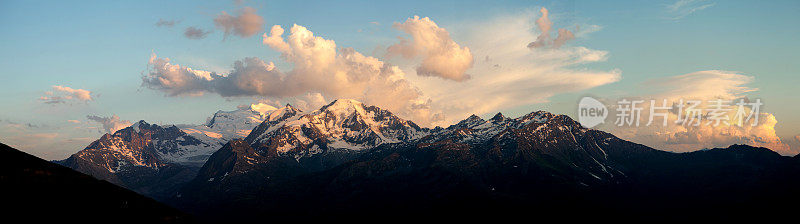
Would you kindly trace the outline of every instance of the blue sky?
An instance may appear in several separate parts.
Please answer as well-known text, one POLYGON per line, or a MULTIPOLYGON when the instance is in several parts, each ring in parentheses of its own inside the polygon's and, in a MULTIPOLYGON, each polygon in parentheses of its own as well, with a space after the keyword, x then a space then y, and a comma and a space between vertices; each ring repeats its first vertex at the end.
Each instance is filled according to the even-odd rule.
MULTIPOLYGON (((50 159, 61 159, 79 150, 101 134, 100 124, 87 120, 87 115, 109 116, 116 115, 123 120, 168 124, 201 123, 217 110, 233 110, 238 105, 254 103, 260 100, 294 102, 294 98, 255 95, 235 97, 223 97, 212 92, 197 96, 166 96, 165 92, 142 85, 142 77, 151 71, 148 62, 152 53, 182 66, 225 74, 230 72, 235 61, 253 56, 274 64, 282 71, 292 70, 293 64, 282 58, 280 52, 262 43, 262 33, 268 33, 273 25, 279 25, 288 31, 294 23, 307 28, 316 35, 336 42, 337 47, 351 47, 358 52, 398 66, 409 80, 434 100, 438 96, 430 86, 477 85, 469 81, 457 82, 416 75, 414 69, 420 60, 388 56, 386 48, 398 43, 398 36, 409 37, 406 33, 391 26, 416 16, 428 17, 440 27, 446 29, 455 43, 473 50, 476 65, 466 71, 476 81, 495 74, 480 69, 477 62, 483 59, 481 44, 474 31, 500 25, 500 17, 533 21, 541 16, 540 8, 548 8, 554 28, 565 28, 579 34, 576 24, 586 33, 578 36, 559 50, 581 47, 607 53, 605 59, 589 63, 570 64, 556 70, 575 72, 586 70, 619 74, 619 79, 569 91, 540 90, 534 85, 529 91, 549 93, 519 105, 489 107, 474 113, 486 117, 501 111, 513 117, 540 109, 574 116, 577 99, 586 95, 608 98, 649 95, 651 88, 644 83, 650 80, 710 70, 725 70, 754 78, 743 86, 759 90, 747 93, 747 97, 761 99, 766 103, 762 109, 776 117, 775 135, 796 150, 799 146, 796 137, 800 132, 800 118, 795 87, 800 69, 795 52, 800 52, 800 45, 795 43, 800 31, 795 22, 800 21, 800 1, 725 1, 703 0, 688 1, 676 10, 670 8, 681 1, 661 1, 311 1, 307 2, 287 1, 109 1, 0 1, 0 67, 4 68, 0 92, 1 118, 0 140, 34 154, 50 159), (252 7, 264 22, 263 29, 251 36, 226 35, 213 22, 223 11, 235 16, 245 7, 252 7), (40 100, 54 85, 90 90, 94 99, 88 101, 74 100, 57 104, 47 104, 40 100), (189 25, 210 32, 204 39, 188 39, 182 34, 189 25), (159 20, 174 21, 174 26, 155 26, 159 20), (28 140, 49 135, 47 143, 28 140), (77 125, 66 120, 80 121, 77 125)), ((520 32, 536 36, 542 31, 531 25, 529 30, 495 30, 483 34, 489 36, 520 32)), ((438 109, 448 116, 448 121, 461 119, 462 114, 448 111, 445 104, 438 109)), ((324 93, 327 101, 338 95, 324 93)))

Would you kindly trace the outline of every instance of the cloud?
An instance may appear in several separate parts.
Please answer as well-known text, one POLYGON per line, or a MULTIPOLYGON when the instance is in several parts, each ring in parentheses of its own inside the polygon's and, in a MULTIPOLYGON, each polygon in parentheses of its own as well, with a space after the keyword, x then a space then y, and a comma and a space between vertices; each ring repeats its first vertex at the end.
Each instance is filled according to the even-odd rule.
POLYGON ((399 37, 400 42, 387 48, 387 56, 397 55, 401 55, 408 58, 422 57, 422 62, 416 69, 417 74, 423 76, 434 76, 457 81, 463 81, 471 77, 465 72, 473 66, 473 55, 468 47, 462 47, 451 39, 449 32, 445 29, 440 27, 428 17, 421 18, 417 15, 412 18, 408 18, 404 23, 395 23, 392 27, 411 35, 411 40, 399 37))
POLYGON ((78 120, 68 120, 67 122, 75 124, 79 124, 82 122, 78 120))
POLYGON ((532 42, 527 46, 530 48, 536 48, 545 46, 546 42, 551 37, 549 33, 552 27, 552 22, 549 20, 548 11, 546 8, 542 7, 540 10, 541 16, 540 18, 536 20, 536 24, 539 29, 541 33, 534 42, 532 42))
MULTIPOLYGON (((526 44, 537 37, 528 31, 532 24, 534 13, 520 15, 508 15, 461 27, 468 27, 465 43, 470 43, 470 53, 492 60, 473 61, 472 78, 456 82, 446 79, 429 79, 419 76, 407 77, 400 67, 390 65, 377 58, 365 56, 351 48, 339 48, 334 41, 316 36, 305 27, 297 25, 292 26, 287 37, 283 27, 275 25, 263 37, 263 43, 281 54, 281 58, 293 67, 286 71, 281 71, 271 62, 265 62, 258 58, 248 58, 235 62, 232 70, 226 74, 213 73, 171 63, 169 59, 152 56, 147 74, 142 78, 144 87, 165 92, 166 96, 196 96, 211 92, 224 97, 257 96, 273 99, 287 99, 300 108, 306 110, 323 104, 327 100, 343 98, 353 98, 391 111, 424 126, 437 125, 448 125, 473 113, 483 114, 530 104, 547 102, 549 98, 557 94, 581 91, 618 81, 620 77, 620 70, 594 70, 583 68, 584 64, 606 61, 608 52, 581 47, 548 48, 535 51, 528 50, 526 44)), ((412 18, 408 20, 433 25, 419 18, 412 18)), ((444 37, 445 42, 453 41, 444 37)), ((415 39, 407 43, 411 46, 415 39)))
POLYGON ((320 108, 328 103, 328 102, 321 93, 308 93, 301 97, 296 98, 295 103, 295 107, 303 111, 312 111, 316 109, 320 108))
POLYGON ((154 24, 158 27, 172 27, 176 24, 180 22, 179 21, 171 20, 158 19, 160 20, 156 23, 154 24))
POLYGON ((558 48, 560 47, 568 41, 574 39, 575 37, 571 31, 561 28, 559 29, 558 30, 558 34, 557 38, 553 41, 553 46, 554 48, 558 48))
POLYGON ((709 3, 705 0, 679 0, 674 3, 666 6, 667 11, 671 16, 667 19, 675 20, 679 20, 694 13, 705 9, 715 5, 715 3, 709 3))
POLYGON ((0 125, 0 141, 6 144, 29 153, 48 160, 63 159, 81 149, 92 141, 88 139, 84 140, 79 138, 84 138, 91 134, 91 132, 75 129, 74 125, 68 125, 63 123, 49 124, 45 123, 41 124, 34 124, 20 121, 16 122, 9 120, 1 120, 0 125))
POLYGON ((178 65, 171 64, 169 58, 159 58, 153 52, 148 64, 148 74, 142 77, 142 86, 150 88, 165 91, 169 96, 190 95, 200 95, 208 89, 211 81, 213 80, 212 75, 218 76, 211 72, 199 70, 194 70, 190 68, 178 65))
POLYGON ((57 104, 71 102, 83 102, 85 103, 93 100, 91 93, 91 91, 83 89, 75 89, 64 86, 56 85, 52 87, 53 91, 46 91, 44 96, 42 96, 38 99, 47 104, 57 104))
POLYGON ((202 39, 206 37, 212 31, 206 31, 202 29, 191 26, 185 29, 184 35, 186 38, 193 39, 202 39))
POLYGON ((538 48, 547 47, 558 48, 565 44, 566 42, 575 38, 575 36, 571 31, 561 28, 558 29, 557 33, 557 37, 551 41, 551 37, 550 32, 552 28, 553 24, 549 18, 549 12, 546 8, 542 7, 540 10, 541 15, 539 19, 536 20, 536 25, 541 32, 537 37, 535 41, 528 43, 528 48, 538 48))
POLYGON ((113 115, 110 117, 103 117, 92 115, 87 115, 87 119, 101 124, 106 132, 107 133, 113 133, 119 130, 127 127, 132 125, 131 121, 125 120, 121 120, 117 115, 113 115))
POLYGON ((263 18, 257 14, 255 9, 250 7, 244 7, 238 15, 233 16, 224 11, 213 20, 218 29, 224 30, 226 39, 231 33, 240 37, 249 37, 263 30, 264 22, 263 18))
POLYGON ((351 98, 392 111, 400 116, 424 126, 437 125, 449 125, 472 114, 494 113, 500 110, 538 103, 548 102, 550 97, 560 94, 582 91, 618 81, 622 73, 617 69, 606 70, 586 69, 584 65, 607 60, 608 52, 575 46, 530 50, 525 46, 537 36, 529 31, 535 17, 532 12, 518 15, 506 15, 463 26, 465 43, 470 46, 470 53, 489 60, 473 61, 474 66, 470 71, 472 78, 457 82, 447 79, 431 79, 419 76, 406 76, 401 67, 388 64, 377 58, 365 56, 351 48, 339 48, 333 40, 319 37, 303 26, 295 25, 288 30, 276 25, 263 35, 263 43, 281 54, 281 59, 291 67, 285 71, 278 69, 274 63, 255 58, 248 58, 235 62, 232 70, 227 75, 193 69, 182 65, 172 64, 168 58, 151 57, 147 74, 143 78, 142 86, 163 92, 168 96, 194 96, 211 93, 226 97, 256 96, 271 99, 287 100, 300 108, 305 110, 322 105, 325 101, 342 98, 351 98))
POLYGON ((616 69, 605 70, 589 69, 584 65, 605 61, 608 57, 608 52, 577 46, 564 46, 560 48, 546 48, 533 51, 526 47, 530 40, 535 39, 536 35, 529 31, 536 17, 535 12, 526 12, 518 14, 503 15, 460 26, 466 30, 457 30, 464 35, 464 43, 470 46, 472 53, 483 60, 477 60, 471 70, 472 78, 463 82, 449 82, 445 80, 414 80, 416 85, 427 95, 431 97, 430 107, 435 110, 441 110, 444 116, 436 125, 449 125, 472 114, 486 114, 516 108, 521 106, 548 102, 550 97, 560 94, 582 91, 618 81, 621 77, 621 72, 616 69))
POLYGON ((306 28, 298 25, 292 27, 288 36, 284 39, 284 29, 277 25, 272 27, 270 33, 263 36, 263 43, 281 53, 283 59, 294 67, 287 72, 279 71, 272 62, 267 63, 258 58, 247 58, 235 62, 232 70, 227 75, 192 69, 188 67, 169 63, 169 58, 158 58, 154 53, 150 60, 148 72, 142 79, 145 87, 165 92, 168 96, 199 95, 206 93, 215 93, 225 97, 248 96, 259 96, 279 98, 309 96, 305 102, 310 105, 319 103, 319 99, 353 98, 372 105, 377 105, 423 124, 430 124, 431 108, 422 106, 429 102, 416 87, 407 80, 404 73, 398 67, 387 64, 377 58, 365 56, 351 48, 338 48, 333 40, 328 40, 316 36, 306 28))
MULTIPOLYGON (((758 90, 745 86, 752 81, 754 77, 728 71, 711 70, 695 72, 664 78, 657 78, 643 83, 644 87, 652 93, 641 97, 631 97, 626 100, 633 100, 640 99, 644 100, 640 126, 623 126, 609 125, 611 132, 623 138, 659 149, 682 152, 698 150, 703 148, 726 147, 733 144, 745 144, 769 148, 784 155, 792 155, 797 154, 777 136, 774 128, 778 121, 775 116, 752 107, 743 107, 745 114, 758 113, 758 122, 754 124, 755 117, 749 122, 744 122, 739 126, 735 120, 737 109, 735 104, 741 100, 745 102, 752 102, 756 100, 747 98, 746 93, 758 90), (681 110, 677 107, 682 102, 687 105, 689 100, 702 102, 697 108, 705 110, 700 125, 683 125, 677 122, 679 113, 684 117, 688 112, 687 108, 681 110), (725 108, 733 109, 722 114, 730 119, 728 125, 723 119, 716 127, 710 118, 709 112, 715 108, 714 104, 715 100, 724 100, 725 108), (663 117, 653 117, 656 123, 650 126, 645 125, 649 121, 650 109, 650 100, 656 100, 655 104, 658 108, 663 105, 663 100, 667 100, 667 107, 672 106, 673 110, 665 110, 653 111, 659 113, 668 113, 667 125, 663 126, 663 117)), ((613 114, 611 120, 616 120, 613 114)))
POLYGON ((757 91, 757 89, 744 86, 753 81, 754 77, 740 74, 735 72, 716 70, 707 70, 663 78, 656 78, 645 82, 644 86, 654 92, 658 92, 654 96, 671 100, 681 97, 691 97, 697 99, 713 99, 717 98, 728 99, 733 99, 741 97, 748 92, 757 91))

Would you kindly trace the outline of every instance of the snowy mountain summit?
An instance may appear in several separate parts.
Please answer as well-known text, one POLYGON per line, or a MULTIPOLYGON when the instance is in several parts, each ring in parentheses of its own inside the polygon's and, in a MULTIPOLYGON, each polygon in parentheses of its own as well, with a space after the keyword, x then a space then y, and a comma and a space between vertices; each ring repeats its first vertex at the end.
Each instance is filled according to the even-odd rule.
POLYGON ((368 106, 358 101, 349 99, 339 99, 314 111, 305 113, 288 105, 273 112, 243 140, 233 140, 217 151, 200 171, 200 176, 221 180, 227 175, 247 172, 263 166, 278 166, 283 163, 289 166, 298 166, 305 170, 322 170, 336 166, 382 145, 414 141, 430 134, 430 129, 420 127, 414 123, 400 118, 388 111, 374 106, 368 106))
POLYGON ((357 151, 387 143, 396 143, 421 138, 430 132, 426 129, 421 128, 413 122, 401 119, 390 112, 374 106, 367 106, 358 101, 350 99, 340 99, 307 114, 302 114, 297 111, 292 112, 293 116, 265 122, 254 130, 246 139, 254 148, 275 150, 278 155, 290 154, 297 157, 309 156, 320 152, 324 149, 357 151))
POLYGON ((267 122, 263 124, 269 127, 264 130, 256 128, 259 132, 252 133, 247 138, 252 145, 258 148, 269 148, 273 145, 279 154, 291 154, 298 153, 303 154, 312 153, 320 148, 351 150, 360 150, 386 143, 396 143, 420 138, 428 134, 427 130, 419 127, 413 122, 401 119, 390 112, 374 106, 367 106, 358 101, 349 99, 340 99, 307 114, 297 114, 280 122, 267 122))

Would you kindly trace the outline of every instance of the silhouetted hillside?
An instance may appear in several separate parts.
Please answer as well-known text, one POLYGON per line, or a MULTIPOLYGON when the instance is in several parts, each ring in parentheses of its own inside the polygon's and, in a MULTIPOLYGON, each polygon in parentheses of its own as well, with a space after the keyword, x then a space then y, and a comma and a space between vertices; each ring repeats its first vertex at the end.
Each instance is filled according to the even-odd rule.
POLYGON ((187 223, 191 221, 186 214, 131 191, 53 163, 38 158, 0 143, 0 191, 3 195, 2 200, 2 220, 11 221, 18 223, 38 223, 44 221, 57 221, 61 223, 91 222, 122 223, 187 223))

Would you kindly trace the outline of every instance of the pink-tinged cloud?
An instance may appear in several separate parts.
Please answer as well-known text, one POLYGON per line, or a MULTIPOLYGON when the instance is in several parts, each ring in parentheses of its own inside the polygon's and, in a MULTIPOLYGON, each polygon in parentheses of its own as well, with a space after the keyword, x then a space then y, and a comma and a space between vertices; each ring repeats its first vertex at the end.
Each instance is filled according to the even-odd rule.
POLYGON ((561 28, 558 29, 557 36, 555 39, 551 40, 551 36, 550 32, 552 29, 553 24, 549 18, 549 11, 543 7, 540 9, 541 17, 536 20, 536 24, 541 33, 537 36, 536 40, 528 44, 528 48, 540 48, 547 47, 558 48, 565 44, 566 42, 575 38, 575 36, 571 31, 561 28))
MULTIPOLYGON (((745 144, 755 146, 765 147, 784 155, 793 155, 798 153, 793 150, 777 136, 775 129, 778 120, 773 114, 763 111, 764 107, 754 108, 744 106, 743 110, 747 115, 757 112, 749 121, 745 120, 740 126, 734 119, 739 108, 734 105, 741 100, 745 102, 752 102, 756 100, 747 98, 747 94, 758 89, 747 87, 755 77, 728 71, 708 70, 662 78, 657 78, 643 83, 643 87, 653 92, 645 96, 631 97, 627 100, 641 99, 646 101, 640 107, 642 109, 640 126, 609 127, 610 131, 622 138, 647 145, 659 149, 682 152, 707 148, 724 147, 734 144, 745 144), (697 106, 705 112, 698 126, 676 123, 679 114, 686 116, 688 108, 678 109, 677 105, 683 102, 687 105, 689 100, 702 102, 697 106), (667 100, 667 106, 672 105, 674 110, 664 111, 654 111, 658 113, 668 113, 667 126, 662 125, 663 117, 654 117, 656 125, 646 126, 649 120, 650 108, 650 100, 656 100, 656 107, 662 106, 663 100, 667 100), (715 126, 707 113, 715 108, 713 102, 717 100, 723 100, 726 109, 732 109, 723 114, 721 122, 715 126)), ((608 102, 613 106, 618 102, 608 102)), ((611 121, 616 120, 612 115, 611 121)))
POLYGON ((218 29, 224 30, 225 36, 226 37, 232 34, 241 37, 250 37, 262 31, 264 26, 264 21, 262 17, 257 14, 255 9, 250 7, 244 7, 237 16, 231 15, 224 11, 213 20, 218 29))
POLYGON ((465 72, 473 66, 474 57, 468 47, 462 47, 451 38, 449 32, 445 29, 440 27, 428 17, 421 18, 417 15, 412 18, 408 18, 404 23, 395 23, 393 27, 406 33, 411 36, 410 40, 400 37, 400 42, 387 48, 387 56, 401 55, 407 58, 414 58, 418 57, 422 58, 422 62, 416 69, 417 74, 423 76, 433 76, 458 81, 464 81, 471 77, 465 72))
POLYGON ((69 87, 57 85, 52 87, 53 91, 46 91, 44 96, 42 96, 38 99, 47 104, 57 104, 71 102, 88 102, 93 100, 91 93, 91 91, 83 89, 74 89, 69 87))
POLYGON ((450 125, 473 114, 493 114, 498 112, 533 104, 549 102, 551 97, 566 93, 578 92, 615 82, 621 79, 621 71, 617 69, 605 70, 585 67, 586 64, 599 63, 608 59, 608 52, 577 46, 566 46, 539 51, 533 51, 525 46, 539 34, 530 32, 530 27, 534 26, 539 13, 531 12, 524 13, 503 15, 485 19, 476 23, 463 24, 456 26, 464 44, 469 46, 473 55, 482 60, 476 60, 473 67, 469 71, 472 77, 462 82, 454 82, 446 80, 416 78, 415 83, 432 100, 431 108, 442 111, 443 120, 436 125, 450 125))

